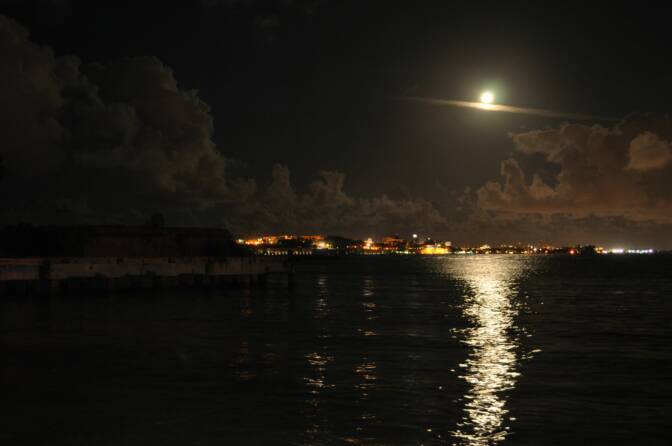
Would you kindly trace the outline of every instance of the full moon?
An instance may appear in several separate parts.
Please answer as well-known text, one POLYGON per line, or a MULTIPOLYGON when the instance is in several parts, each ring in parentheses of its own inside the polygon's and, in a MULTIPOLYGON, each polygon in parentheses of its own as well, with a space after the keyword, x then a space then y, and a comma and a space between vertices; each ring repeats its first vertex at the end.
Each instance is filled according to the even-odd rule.
POLYGON ((494 95, 493 93, 489 91, 486 91, 482 93, 480 97, 480 101, 483 103, 489 104, 493 102, 494 100, 494 95))

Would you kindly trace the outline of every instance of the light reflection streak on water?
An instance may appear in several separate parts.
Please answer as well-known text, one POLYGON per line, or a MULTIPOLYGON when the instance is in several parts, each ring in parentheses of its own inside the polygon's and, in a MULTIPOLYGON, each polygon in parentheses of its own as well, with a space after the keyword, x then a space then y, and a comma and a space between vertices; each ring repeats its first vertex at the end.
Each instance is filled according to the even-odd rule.
POLYGON ((515 336, 517 309, 511 300, 515 292, 516 281, 527 267, 523 260, 497 256, 460 259, 449 266, 450 273, 462 280, 471 288, 471 292, 465 299, 463 314, 473 325, 463 332, 462 341, 470 347, 469 358, 460 366, 464 372, 464 378, 470 386, 464 397, 464 415, 453 435, 466 445, 477 446, 491 445, 504 440, 510 428, 506 424, 508 411, 505 393, 514 387, 518 376, 518 351, 519 343, 515 336))
MULTIPOLYGON (((378 317, 376 313, 377 307, 375 300, 374 302, 376 284, 372 277, 366 276, 363 281, 362 294, 363 299, 362 303, 366 316, 367 321, 375 321, 378 317)), ((369 327, 363 327, 358 329, 359 332, 365 336, 375 336, 377 335, 376 331, 369 327)))
MULTIPOLYGON (((358 417, 357 423, 355 428, 357 439, 351 437, 348 441, 357 444, 370 444, 371 440, 367 434, 370 427, 378 422, 376 413, 372 411, 370 405, 364 402, 369 400, 372 392, 376 388, 377 374, 377 365, 374 359, 364 349, 360 360, 354 371, 358 375, 360 380, 354 384, 355 389, 360 393, 360 403, 362 410, 358 417)), ((372 326, 378 318, 377 311, 377 306, 375 301, 377 285, 373 277, 367 276, 363 278, 362 291, 362 307, 365 317, 363 324, 358 330, 359 334, 366 337, 378 335, 372 326)))
MULTIPOLYGON (((372 277, 366 276, 363 281, 362 292, 362 304, 366 317, 366 325, 357 330, 364 336, 376 336, 376 331, 369 325, 377 319, 377 306, 374 300, 375 296, 376 283, 372 277)), ((368 391, 375 387, 376 375, 376 363, 364 354, 361 359, 361 363, 355 368, 355 372, 361 377, 363 381, 355 386, 362 391, 362 398, 365 399, 368 395, 368 391)))
MULTIPOLYGON (((256 375, 250 368, 251 359, 249 342, 246 339, 241 340, 237 358, 234 360, 237 378, 243 381, 249 381, 255 379, 256 375)), ((251 318, 254 314, 251 295, 248 291, 244 296, 243 307, 241 310, 241 315, 247 319, 251 318)))
MULTIPOLYGON (((309 352, 304 356, 311 369, 309 376, 304 377, 304 381, 310 395, 305 402, 309 407, 309 411, 307 417, 310 424, 306 429, 306 433, 313 441, 316 435, 323 431, 328 421, 324 412, 321 407, 322 397, 322 393, 326 390, 336 387, 326 380, 327 366, 332 363, 334 358, 327 353, 326 348, 320 341, 319 351, 309 352)), ((327 275, 320 275, 317 280, 318 294, 314 309, 314 318, 322 324, 321 333, 318 339, 322 340, 328 338, 323 322, 329 315, 329 304, 328 300, 329 296, 327 279, 327 275)))

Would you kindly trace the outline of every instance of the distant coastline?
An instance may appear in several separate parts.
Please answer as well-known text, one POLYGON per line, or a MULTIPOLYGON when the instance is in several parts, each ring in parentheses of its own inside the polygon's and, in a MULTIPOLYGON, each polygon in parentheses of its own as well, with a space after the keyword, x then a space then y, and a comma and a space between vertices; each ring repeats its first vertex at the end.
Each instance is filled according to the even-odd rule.
POLYGON ((451 241, 435 240, 429 237, 422 239, 414 233, 410 240, 406 240, 397 235, 388 236, 376 241, 371 238, 364 240, 358 240, 337 236, 307 235, 267 235, 245 239, 236 239, 237 244, 252 250, 255 254, 270 256, 282 255, 305 256, 366 255, 477 255, 504 254, 547 255, 568 255, 587 256, 591 255, 652 254, 660 252, 651 248, 607 248, 593 244, 585 245, 579 244, 559 247, 546 244, 541 245, 523 244, 509 244, 497 245, 481 244, 477 246, 456 246, 451 241))
POLYGON ((80 257, 154 258, 276 256, 304 257, 308 256, 329 257, 343 255, 480 255, 503 254, 544 255, 554 254, 583 256, 594 255, 616 255, 629 254, 646 255, 661 252, 652 248, 605 247, 594 244, 576 244, 564 246, 554 246, 547 244, 508 244, 492 245, 484 243, 476 246, 455 245, 451 241, 439 240, 414 234, 407 240, 397 235, 390 235, 378 240, 371 238, 360 240, 340 236, 310 235, 266 235, 250 238, 236 238, 225 228, 175 227, 165 226, 162 215, 156 214, 145 225, 133 226, 109 225, 41 226, 24 224, 0 227, 0 258, 80 257))

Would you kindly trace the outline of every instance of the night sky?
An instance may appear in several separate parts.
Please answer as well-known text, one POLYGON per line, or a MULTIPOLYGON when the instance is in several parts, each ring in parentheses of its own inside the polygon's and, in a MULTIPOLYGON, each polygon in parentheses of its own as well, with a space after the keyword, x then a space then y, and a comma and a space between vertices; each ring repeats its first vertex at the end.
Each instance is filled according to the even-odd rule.
POLYGON ((593 243, 614 246, 672 248, 672 123, 668 117, 672 76, 669 54, 669 14, 648 4, 595 6, 549 3, 414 2, 201 0, 168 7, 166 2, 0 0, 0 155, 3 159, 0 222, 141 224, 154 212, 163 212, 169 225, 226 226, 239 236, 272 233, 319 233, 361 237, 417 233, 462 243, 508 242, 593 243), (494 91, 496 103, 611 117, 620 122, 576 121, 432 105, 399 100, 400 95, 476 102, 484 89, 494 91))

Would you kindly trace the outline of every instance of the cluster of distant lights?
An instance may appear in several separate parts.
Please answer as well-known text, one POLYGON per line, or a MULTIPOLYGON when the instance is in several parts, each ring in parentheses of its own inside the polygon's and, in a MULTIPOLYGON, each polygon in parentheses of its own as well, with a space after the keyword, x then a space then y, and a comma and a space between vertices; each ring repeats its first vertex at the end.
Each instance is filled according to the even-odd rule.
MULTIPOLYGON (((492 246, 485 244, 477 248, 452 248, 451 242, 437 242, 423 246, 417 246, 419 238, 418 234, 412 234, 412 239, 418 248, 412 251, 402 249, 392 250, 397 254, 409 254, 413 253, 431 255, 489 253, 492 246)), ((299 236, 293 235, 282 235, 280 236, 265 236, 249 239, 237 239, 238 244, 252 246, 275 245, 282 240, 299 240, 310 241, 313 249, 322 250, 329 250, 335 247, 327 241, 324 236, 318 235, 299 236)), ((612 254, 616 255, 631 254, 643 255, 656 253, 655 249, 628 249, 619 247, 608 249, 601 247, 597 247, 593 250, 597 254, 612 254)), ((371 237, 361 242, 361 248, 364 252, 375 253, 389 252, 391 250, 383 248, 380 244, 375 242, 371 237)), ((521 253, 528 254, 545 253, 558 249, 553 247, 545 247, 541 248, 529 246, 521 253)), ((581 247, 573 247, 564 252, 573 255, 581 254, 581 247)), ((503 246, 497 248, 500 252, 509 254, 520 253, 518 249, 507 250, 503 246)))
MULTIPOLYGON (((606 249, 601 247, 597 247, 594 251, 598 254, 612 254, 616 255, 629 254, 654 254, 656 251, 653 249, 634 249, 616 248, 606 249)), ((568 252, 571 255, 575 255, 580 253, 580 249, 574 248, 570 248, 568 252)))
POLYGON ((630 249, 618 248, 614 248, 604 252, 614 254, 652 254, 656 252, 652 249, 630 249))

